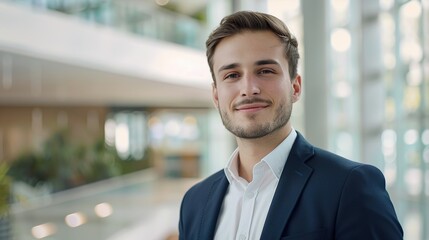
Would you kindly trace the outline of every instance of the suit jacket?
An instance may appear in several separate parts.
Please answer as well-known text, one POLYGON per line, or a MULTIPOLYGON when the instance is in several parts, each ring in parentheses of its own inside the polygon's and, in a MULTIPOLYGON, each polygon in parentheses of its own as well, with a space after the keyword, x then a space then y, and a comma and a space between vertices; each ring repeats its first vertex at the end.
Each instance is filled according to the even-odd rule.
MULTIPOLYGON (((269 209, 260 239, 267 240, 283 239, 288 240, 327 240, 331 239, 342 240, 390 240, 403 239, 403 231, 397 217, 393 206, 385 187, 384 177, 378 169, 372 166, 354 162, 310 145, 299 133, 287 160, 269 209)), ((204 240, 213 239, 223 201, 229 185, 223 170, 214 174, 191 188, 184 196, 181 207, 179 226, 179 239, 184 240, 204 240)))

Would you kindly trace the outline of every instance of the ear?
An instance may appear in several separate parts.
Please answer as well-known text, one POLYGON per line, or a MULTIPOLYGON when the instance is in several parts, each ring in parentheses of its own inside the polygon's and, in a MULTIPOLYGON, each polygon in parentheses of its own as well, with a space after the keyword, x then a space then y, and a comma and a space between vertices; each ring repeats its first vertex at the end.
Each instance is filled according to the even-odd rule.
POLYGON ((212 100, 214 104, 214 105, 217 109, 219 105, 218 97, 218 93, 217 88, 215 83, 212 83, 212 100))
POLYGON ((300 98, 300 97, 302 90, 301 76, 298 73, 294 79, 293 79, 291 83, 292 85, 292 99, 293 103, 297 102, 300 98))

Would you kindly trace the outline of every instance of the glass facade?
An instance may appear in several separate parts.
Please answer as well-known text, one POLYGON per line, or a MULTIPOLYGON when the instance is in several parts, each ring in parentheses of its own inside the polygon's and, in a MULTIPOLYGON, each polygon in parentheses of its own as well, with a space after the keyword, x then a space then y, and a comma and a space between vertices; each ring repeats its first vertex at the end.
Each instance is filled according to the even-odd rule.
POLYGON ((74 16, 80 19, 96 24, 112 27, 123 32, 174 43, 198 49, 203 49, 205 39, 207 34, 203 22, 192 17, 176 13, 160 7, 153 1, 137 1, 93 0, 44 0, 40 1, 28 0, 5 0, 42 10, 43 9, 55 11, 74 16))
POLYGON ((374 1, 330 0, 327 12, 329 21, 328 28, 330 32, 328 49, 329 53, 328 83, 330 94, 328 98, 329 148, 339 154, 355 160, 375 165, 382 170, 386 178, 386 184, 405 232, 405 239, 428 239, 429 219, 429 192, 428 154, 429 102, 429 66, 428 55, 429 51, 428 24, 429 15, 428 0, 386 0, 374 1))
MULTIPOLYGON (((303 78, 309 82, 307 89, 313 84, 318 85, 318 81, 324 81, 319 90, 330 92, 325 96, 313 91, 304 108, 316 111, 310 104, 317 100, 323 110, 323 101, 327 103, 327 114, 316 115, 323 119, 327 119, 327 148, 341 155, 356 161, 372 164, 381 169, 386 177, 386 186, 393 201, 405 233, 404 239, 429 239, 429 186, 428 160, 429 110, 429 63, 428 59, 429 47, 429 0, 390 0, 370 1, 342 0, 324 0, 325 13, 318 16, 318 22, 326 21, 325 25, 321 24, 329 33, 320 32, 319 39, 312 41, 304 38, 306 50, 311 49, 307 57, 313 54, 321 59, 319 63, 306 60, 306 72, 320 69, 307 69, 319 65, 326 66, 326 75, 322 75, 317 79, 303 78), (323 62, 326 53, 327 63, 323 62), (317 47, 325 50, 318 51, 317 47)), ((316 14, 309 9, 313 6, 303 3, 304 22, 314 20, 316 14)), ((318 30, 304 24, 310 29, 304 29, 308 37, 318 30)), ((311 124, 318 124, 307 117, 314 115, 304 115, 305 120, 311 124)), ((321 130, 316 130, 321 140, 325 134, 321 130)))
POLYGON ((428 207, 429 199, 428 185, 429 181, 428 143, 427 138, 429 126, 429 68, 428 54, 429 50, 429 2, 424 0, 398 1, 392 1, 380 0, 381 11, 379 16, 382 32, 381 36, 383 49, 382 54, 384 75, 383 79, 385 90, 385 97, 384 128, 382 136, 382 146, 384 162, 384 169, 388 187, 394 195, 396 204, 406 232, 406 239, 427 239, 429 235, 429 211, 428 207))
POLYGON ((360 8, 360 1, 338 0, 330 0, 328 10, 328 54, 329 60, 327 76, 327 82, 329 94, 328 103, 328 115, 329 147, 338 154, 348 158, 360 161, 360 142, 361 134, 359 130, 361 122, 359 112, 361 99, 360 84, 361 73, 360 70, 359 51, 360 41, 359 43, 360 12, 355 10, 360 8))

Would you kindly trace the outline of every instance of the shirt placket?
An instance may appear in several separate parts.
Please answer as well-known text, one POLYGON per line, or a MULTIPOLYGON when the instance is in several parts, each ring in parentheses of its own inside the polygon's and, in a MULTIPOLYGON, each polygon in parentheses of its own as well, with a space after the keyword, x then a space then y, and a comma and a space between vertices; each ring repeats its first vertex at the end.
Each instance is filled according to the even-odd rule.
POLYGON ((262 166, 258 166, 258 167, 254 169, 254 179, 247 187, 243 193, 242 200, 242 206, 240 219, 236 237, 237 240, 245 240, 249 239, 250 231, 253 217, 255 209, 255 203, 258 195, 260 184, 261 186, 263 174, 263 170, 262 166))

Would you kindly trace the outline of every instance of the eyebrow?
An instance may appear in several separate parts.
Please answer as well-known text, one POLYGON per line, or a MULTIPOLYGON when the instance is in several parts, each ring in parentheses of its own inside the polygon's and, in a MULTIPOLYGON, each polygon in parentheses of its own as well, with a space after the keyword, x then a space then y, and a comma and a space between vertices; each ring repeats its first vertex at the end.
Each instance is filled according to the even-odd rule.
POLYGON ((219 68, 218 72, 219 72, 230 69, 236 68, 239 64, 235 63, 234 63, 226 65, 225 65, 219 68))
MULTIPOLYGON (((264 60, 260 60, 254 63, 255 66, 268 65, 272 64, 277 65, 281 65, 276 61, 271 59, 268 59, 264 60)), ((235 63, 231 63, 233 64, 228 64, 223 66, 219 68, 218 72, 220 72, 226 70, 235 68, 239 66, 239 64, 235 63)))
POLYGON ((260 60, 255 63, 256 66, 264 65, 268 65, 272 64, 277 65, 281 65, 276 61, 271 59, 267 59, 265 60, 260 60))

